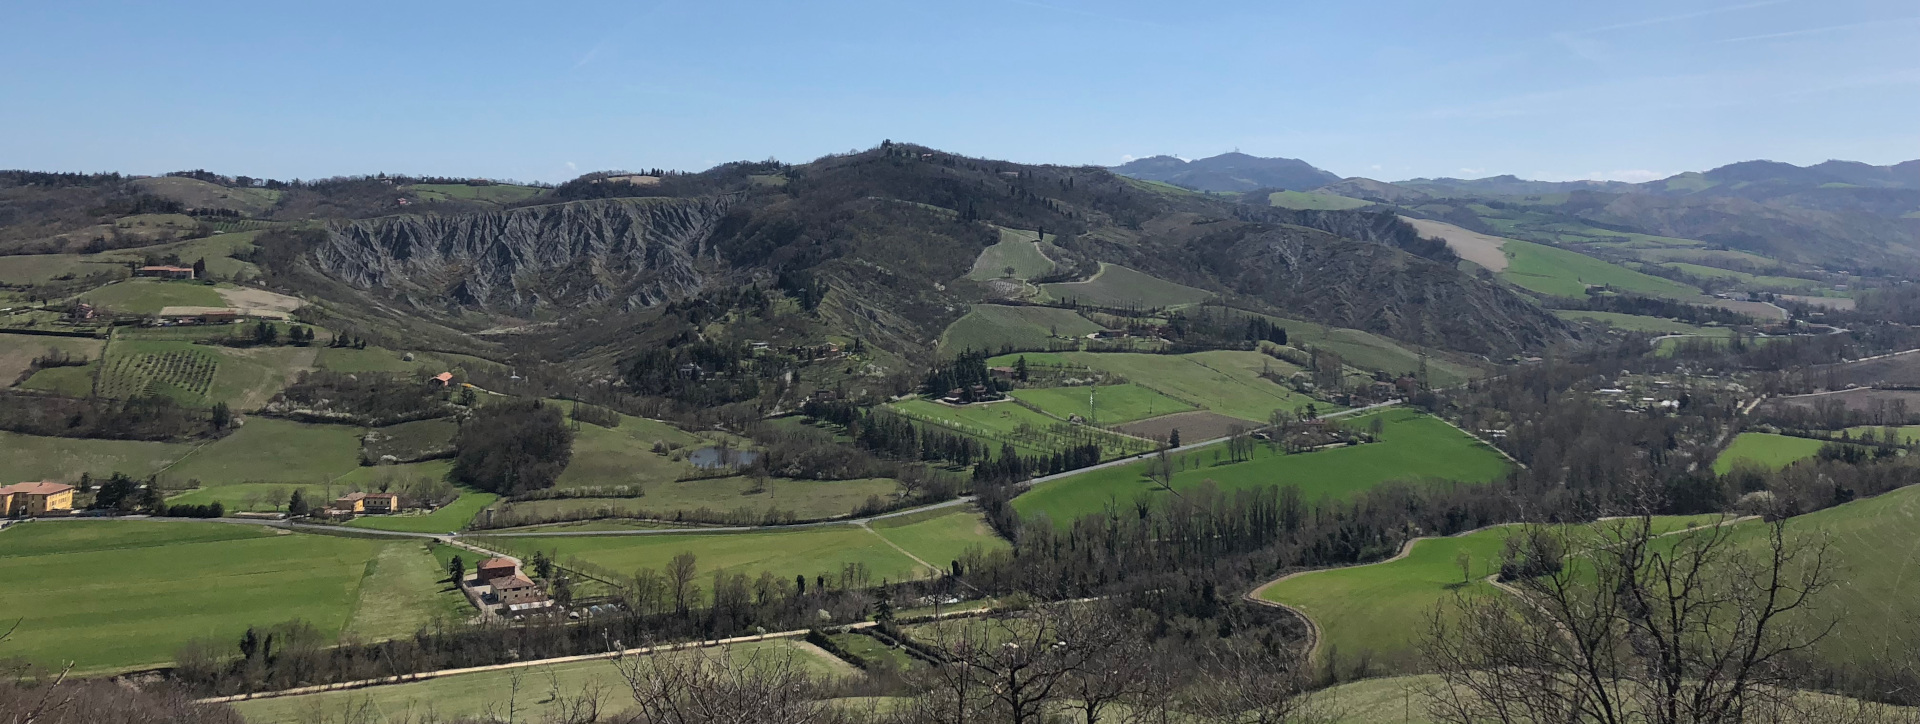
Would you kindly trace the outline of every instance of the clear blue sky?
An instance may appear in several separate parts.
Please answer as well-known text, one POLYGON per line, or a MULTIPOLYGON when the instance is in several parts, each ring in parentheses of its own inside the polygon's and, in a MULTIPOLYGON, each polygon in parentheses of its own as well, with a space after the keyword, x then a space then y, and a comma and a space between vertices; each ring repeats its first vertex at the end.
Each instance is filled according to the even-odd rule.
POLYGON ((1394 179, 1433 175, 1644 178, 1760 157, 1804 164, 1837 157, 1882 164, 1920 157, 1920 4, 1907 0, 1695 0, 1596 2, 1366 2, 994 0, 763 2, 94 2, 9 3, 0 39, 0 167, 150 173, 189 168, 287 179, 386 171, 558 181, 588 170, 657 167, 696 169, 739 158, 802 161, 895 138, 969 154, 1032 162, 1112 164, 1161 152, 1196 158, 1230 150, 1303 158, 1336 173, 1394 179))

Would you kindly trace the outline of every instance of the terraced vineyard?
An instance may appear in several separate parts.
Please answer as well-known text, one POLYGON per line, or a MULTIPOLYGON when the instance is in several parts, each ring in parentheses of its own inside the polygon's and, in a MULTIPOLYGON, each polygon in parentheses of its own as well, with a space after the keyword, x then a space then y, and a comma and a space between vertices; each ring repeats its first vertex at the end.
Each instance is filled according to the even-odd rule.
POLYGON ((98 393, 103 397, 124 398, 160 395, 185 403, 203 401, 210 391, 219 364, 215 356, 194 350, 173 350, 164 352, 111 356, 101 374, 98 393))

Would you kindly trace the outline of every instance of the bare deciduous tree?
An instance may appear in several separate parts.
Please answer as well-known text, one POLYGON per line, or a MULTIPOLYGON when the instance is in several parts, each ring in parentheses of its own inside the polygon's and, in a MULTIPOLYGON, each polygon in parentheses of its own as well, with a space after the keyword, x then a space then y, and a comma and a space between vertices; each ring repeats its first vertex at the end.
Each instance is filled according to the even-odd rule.
POLYGON ((1442 680, 1428 692, 1430 712, 1436 721, 1452 723, 1724 724, 1811 720, 1810 697, 1796 691, 1791 659, 1823 639, 1833 626, 1814 609, 1818 595, 1832 584, 1834 572, 1824 541, 1791 539, 1781 521, 1762 530, 1723 523, 1661 537, 1645 517, 1606 523, 1594 539, 1573 540, 1571 531, 1526 530, 1522 535, 1560 537, 1558 549, 1576 552, 1558 567, 1509 560, 1502 570, 1510 596, 1464 599, 1435 612, 1424 654, 1442 680))

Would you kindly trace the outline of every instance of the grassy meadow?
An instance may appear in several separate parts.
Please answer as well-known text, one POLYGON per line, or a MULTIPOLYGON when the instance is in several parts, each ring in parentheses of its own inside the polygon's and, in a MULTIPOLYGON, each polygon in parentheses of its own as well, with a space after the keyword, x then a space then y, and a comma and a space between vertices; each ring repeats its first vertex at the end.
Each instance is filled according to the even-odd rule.
MULTIPOLYGON (((1419 670, 1417 644, 1428 629, 1430 615, 1439 606, 1459 598, 1471 599, 1502 594, 1486 579, 1498 572, 1506 539, 1523 528, 1505 525, 1446 538, 1418 540, 1404 558, 1378 563, 1301 573, 1256 591, 1262 599, 1288 605, 1311 617, 1324 636, 1315 652, 1317 666, 1339 666, 1342 673, 1360 658, 1367 658, 1376 671, 1406 673, 1419 670), (1464 572, 1459 561, 1463 555, 1469 564, 1464 572)), ((1662 517, 1655 520, 1656 534, 1715 522, 1715 516, 1662 517)))
POLYGON ((1570 321, 1587 321, 1600 323, 1625 331, 1665 334, 1688 334, 1708 336, 1730 336, 1734 330, 1723 327, 1706 327, 1664 318, 1620 313, 1577 310, 1553 310, 1555 315, 1570 321))
POLYGON ((1161 415, 1197 409, 1191 405, 1166 396, 1144 386, 1129 383, 1095 388, 1081 387, 1015 389, 1011 394, 1015 398, 1039 408, 1054 416, 1065 419, 1078 415, 1096 424, 1113 425, 1161 415))
POLYGON ((1608 285, 1621 290, 1663 297, 1689 299, 1701 294, 1697 288, 1639 272, 1589 256, 1547 245, 1515 240, 1511 240, 1501 249, 1510 258, 1509 266, 1498 275, 1517 286, 1547 295, 1574 298, 1585 298, 1588 285, 1608 285))
POLYGON ((248 525, 185 522, 61 521, 22 524, 0 531, 0 577, 35 584, 15 587, 8 594, 8 610, 22 617, 20 628, 8 643, 9 653, 46 666, 72 660, 77 670, 93 672, 164 664, 188 640, 205 637, 236 640, 246 628, 302 619, 331 635, 350 628, 373 637, 409 635, 422 613, 451 610, 437 590, 387 581, 387 576, 416 580, 424 575, 417 562, 403 562, 383 549, 397 545, 432 563, 420 544, 289 533, 248 525), (363 588, 372 585, 383 594, 363 598, 363 588))
POLYGON ((942 334, 937 346, 944 355, 970 350, 995 352, 1007 347, 1030 349, 1078 345, 1080 337, 1101 330, 1100 326, 1070 310, 1056 308, 978 304, 969 313, 953 323, 942 334))
POLYGON ((1743 432, 1714 460, 1713 469, 1716 474, 1724 475, 1733 470, 1736 465, 1748 464, 1772 470, 1778 470, 1794 462, 1815 456, 1826 442, 1812 439, 1754 432, 1743 432))
POLYGON ((1102 263, 1099 272, 1086 282, 1053 283, 1040 285, 1045 298, 1057 300, 1074 300, 1084 305, 1118 308, 1172 308, 1197 304, 1215 295, 1211 292, 1160 279, 1132 269, 1112 264, 1102 263))
POLYGON ((1061 356, 1072 363, 1101 369, 1123 376, 1132 383, 1193 406, 1246 420, 1264 423, 1275 409, 1294 411, 1313 403, 1321 411, 1338 410, 1337 406, 1295 392, 1260 376, 1261 370, 1270 368, 1283 376, 1297 370, 1291 365, 1256 352, 1230 351, 1209 351, 1185 355, 1163 355, 1128 353, 1068 353, 1061 356))
MULTIPOLYGON (((296 724, 312 721, 335 721, 376 712, 381 721, 410 721, 430 714, 442 718, 484 717, 492 713, 504 717, 514 682, 520 679, 521 692, 513 707, 527 722, 562 713, 550 696, 555 686, 562 695, 577 696, 590 686, 599 689, 602 712, 618 712, 632 704, 631 693, 613 662, 607 658, 584 661, 456 675, 394 685, 238 702, 234 706, 250 724, 296 724)), ((757 661, 772 662, 794 655, 797 667, 817 677, 842 676, 849 667, 816 648, 788 638, 729 645, 730 662, 747 667, 757 661)))
POLYGON ((999 228, 1000 241, 994 245, 983 249, 966 278, 978 281, 1006 278, 1025 280, 1045 275, 1053 270, 1054 265, 1036 245, 1040 240, 1038 232, 999 228), (1008 268, 1014 269, 1011 273, 1006 272, 1008 268))
POLYGON ((806 575, 811 583, 818 574, 835 580, 845 564, 864 564, 873 580, 923 578, 928 572, 873 532, 855 525, 845 524, 766 532, 734 533, 683 533, 634 536, 526 537, 481 537, 476 541, 491 549, 505 551, 524 558, 536 551, 548 552, 564 564, 575 559, 601 571, 627 576, 642 568, 659 570, 680 553, 693 553, 697 560, 699 580, 704 591, 716 570, 756 577, 765 572, 790 581, 795 575, 806 575))
POLYGON ((977 547, 989 551, 1008 548, 1009 544, 992 531, 981 514, 972 508, 954 507, 875 521, 869 527, 888 541, 934 566, 949 567, 970 548, 977 547))
POLYGON ((163 478, 172 487, 185 487, 186 481, 197 480, 203 487, 247 483, 261 483, 303 485, 324 485, 359 468, 360 428, 341 425, 309 424, 256 416, 247 419, 245 424, 225 437, 205 445, 166 472, 163 478))
POLYGON ((158 313, 162 308, 172 306, 190 306, 223 307, 228 305, 215 287, 196 281, 135 278, 104 286, 81 295, 80 300, 106 310, 120 313, 149 315, 158 313))
MULTIPOLYGON (((697 468, 688 462, 652 452, 655 442, 665 442, 688 449, 696 449, 710 444, 707 440, 662 422, 622 415, 618 427, 608 428, 583 422, 576 433, 572 460, 555 484, 559 487, 638 485, 650 490, 654 484, 666 483, 697 472, 697 468)), ((558 402, 563 412, 569 409, 567 402, 558 402)))
MULTIPOLYGON (((1305 453, 1285 454, 1268 445, 1258 445, 1251 460, 1223 464, 1213 457, 1225 448, 1216 446, 1173 456, 1177 467, 1171 487, 1182 491, 1197 488, 1210 482, 1223 492, 1260 487, 1297 486, 1305 501, 1345 497, 1390 480, 1439 479, 1476 483, 1491 482, 1507 474, 1508 462, 1497 452, 1435 417, 1404 409, 1392 409, 1363 416, 1344 422, 1364 428, 1374 416, 1384 421, 1379 442, 1305 453)), ((1140 496, 1158 498, 1168 493, 1146 477, 1147 462, 1101 469, 1038 485, 1013 500, 1022 516, 1045 514, 1061 527, 1086 514, 1103 512, 1111 505, 1127 507, 1140 496)))
POLYGON ((51 437, 27 435, 0 431, 0 480, 12 482, 47 480, 75 483, 84 472, 96 478, 105 478, 116 472, 143 479, 192 452, 193 444, 51 437))

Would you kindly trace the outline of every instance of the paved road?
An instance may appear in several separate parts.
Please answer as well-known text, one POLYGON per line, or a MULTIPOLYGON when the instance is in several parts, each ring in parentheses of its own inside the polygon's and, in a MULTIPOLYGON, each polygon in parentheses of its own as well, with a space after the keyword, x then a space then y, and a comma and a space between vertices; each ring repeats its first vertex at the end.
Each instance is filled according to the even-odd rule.
MULTIPOLYGON (((343 526, 316 525, 264 519, 224 518, 217 519, 153 518, 146 516, 125 516, 109 518, 45 518, 41 520, 143 520, 185 522, 212 522, 255 525, 284 529, 435 540, 492 555, 501 555, 458 539, 477 537, 557 537, 673 535, 786 530, 845 525, 865 525, 878 521, 971 504, 977 496, 963 496, 951 500, 860 518, 849 518, 770 526, 730 526, 594 531, 498 532, 481 531, 436 533, 391 531, 343 526)), ((1160 451, 1152 451, 1061 473, 1033 478, 1018 485, 1024 488, 1102 469, 1132 464, 1155 457, 1160 451)), ((1323 420, 1347 417, 1401 404, 1403 400, 1396 399, 1323 415, 1323 420)), ((1168 449, 1170 455, 1224 443, 1230 437, 1221 437, 1168 449)))

